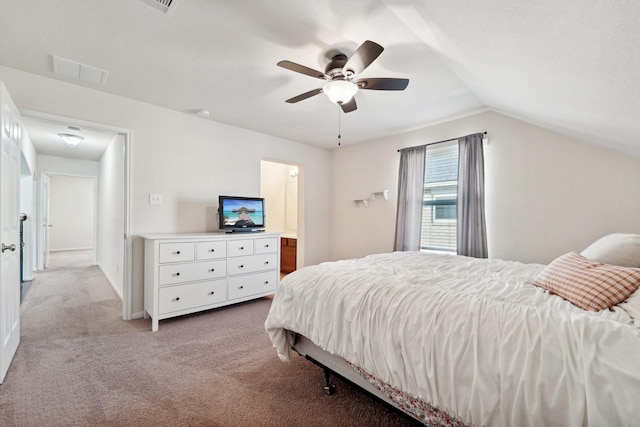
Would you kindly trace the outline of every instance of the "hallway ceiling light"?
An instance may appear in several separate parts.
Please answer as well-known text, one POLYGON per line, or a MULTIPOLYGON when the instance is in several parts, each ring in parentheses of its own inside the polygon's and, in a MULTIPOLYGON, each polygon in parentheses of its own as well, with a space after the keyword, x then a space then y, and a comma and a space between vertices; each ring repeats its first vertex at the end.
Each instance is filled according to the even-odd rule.
POLYGON ((77 147, 80 143, 84 141, 84 137, 83 137, 79 135, 60 133, 62 134, 58 134, 65 143, 70 147, 77 147))

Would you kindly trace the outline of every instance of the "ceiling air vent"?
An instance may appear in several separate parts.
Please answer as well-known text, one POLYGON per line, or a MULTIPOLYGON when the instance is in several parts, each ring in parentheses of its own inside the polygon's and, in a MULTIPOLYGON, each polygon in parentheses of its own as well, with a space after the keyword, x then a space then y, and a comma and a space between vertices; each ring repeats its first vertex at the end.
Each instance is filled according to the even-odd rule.
POLYGON ((173 12, 179 0, 139 0, 142 2, 166 14, 173 12))
POLYGON ((63 58, 53 55, 53 69, 54 73, 63 76, 81 80, 88 83, 105 86, 108 75, 108 71, 71 60, 63 58))

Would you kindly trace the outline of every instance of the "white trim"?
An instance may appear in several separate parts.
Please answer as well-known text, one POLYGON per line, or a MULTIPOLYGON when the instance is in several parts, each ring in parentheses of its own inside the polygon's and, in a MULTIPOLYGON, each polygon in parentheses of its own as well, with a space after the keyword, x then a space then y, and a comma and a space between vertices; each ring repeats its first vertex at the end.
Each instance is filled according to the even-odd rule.
MULTIPOLYGON (((132 310, 133 257, 132 240, 130 226, 131 228, 131 196, 132 180, 133 174, 131 173, 133 132, 129 130, 121 133, 124 138, 124 234, 123 239, 124 249, 123 272, 123 289, 122 293, 123 297, 122 314, 123 320, 130 320, 134 318, 138 318, 138 316, 134 317, 132 310)), ((143 317, 141 313, 139 317, 143 317)))
POLYGON ((98 265, 98 267, 102 272, 107 279, 107 280, 112 287, 113 289, 121 300, 123 299, 123 295, 122 294, 118 289, 111 278, 107 273, 102 267, 101 265, 98 265))
POLYGON ((78 251, 82 251, 91 250, 94 248, 90 247, 80 247, 79 248, 75 248, 55 249, 50 249, 50 252, 59 252, 78 251))

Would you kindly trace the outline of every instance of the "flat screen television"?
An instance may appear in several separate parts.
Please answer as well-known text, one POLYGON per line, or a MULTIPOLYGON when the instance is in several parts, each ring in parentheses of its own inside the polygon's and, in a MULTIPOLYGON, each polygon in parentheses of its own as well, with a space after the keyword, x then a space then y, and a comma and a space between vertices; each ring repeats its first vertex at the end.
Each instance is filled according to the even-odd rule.
POLYGON ((252 197, 230 196, 219 196, 219 206, 218 210, 219 218, 219 229, 227 232, 248 231, 263 231, 265 226, 265 221, 264 198, 252 197))

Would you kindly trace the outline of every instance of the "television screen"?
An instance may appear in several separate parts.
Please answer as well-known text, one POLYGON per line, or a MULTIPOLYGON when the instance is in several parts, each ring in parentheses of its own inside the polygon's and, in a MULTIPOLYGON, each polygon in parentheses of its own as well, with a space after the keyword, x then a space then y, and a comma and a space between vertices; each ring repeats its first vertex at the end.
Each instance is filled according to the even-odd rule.
POLYGON ((265 227, 264 198, 228 196, 219 196, 219 228, 222 230, 239 230, 237 231, 261 229, 265 227))

